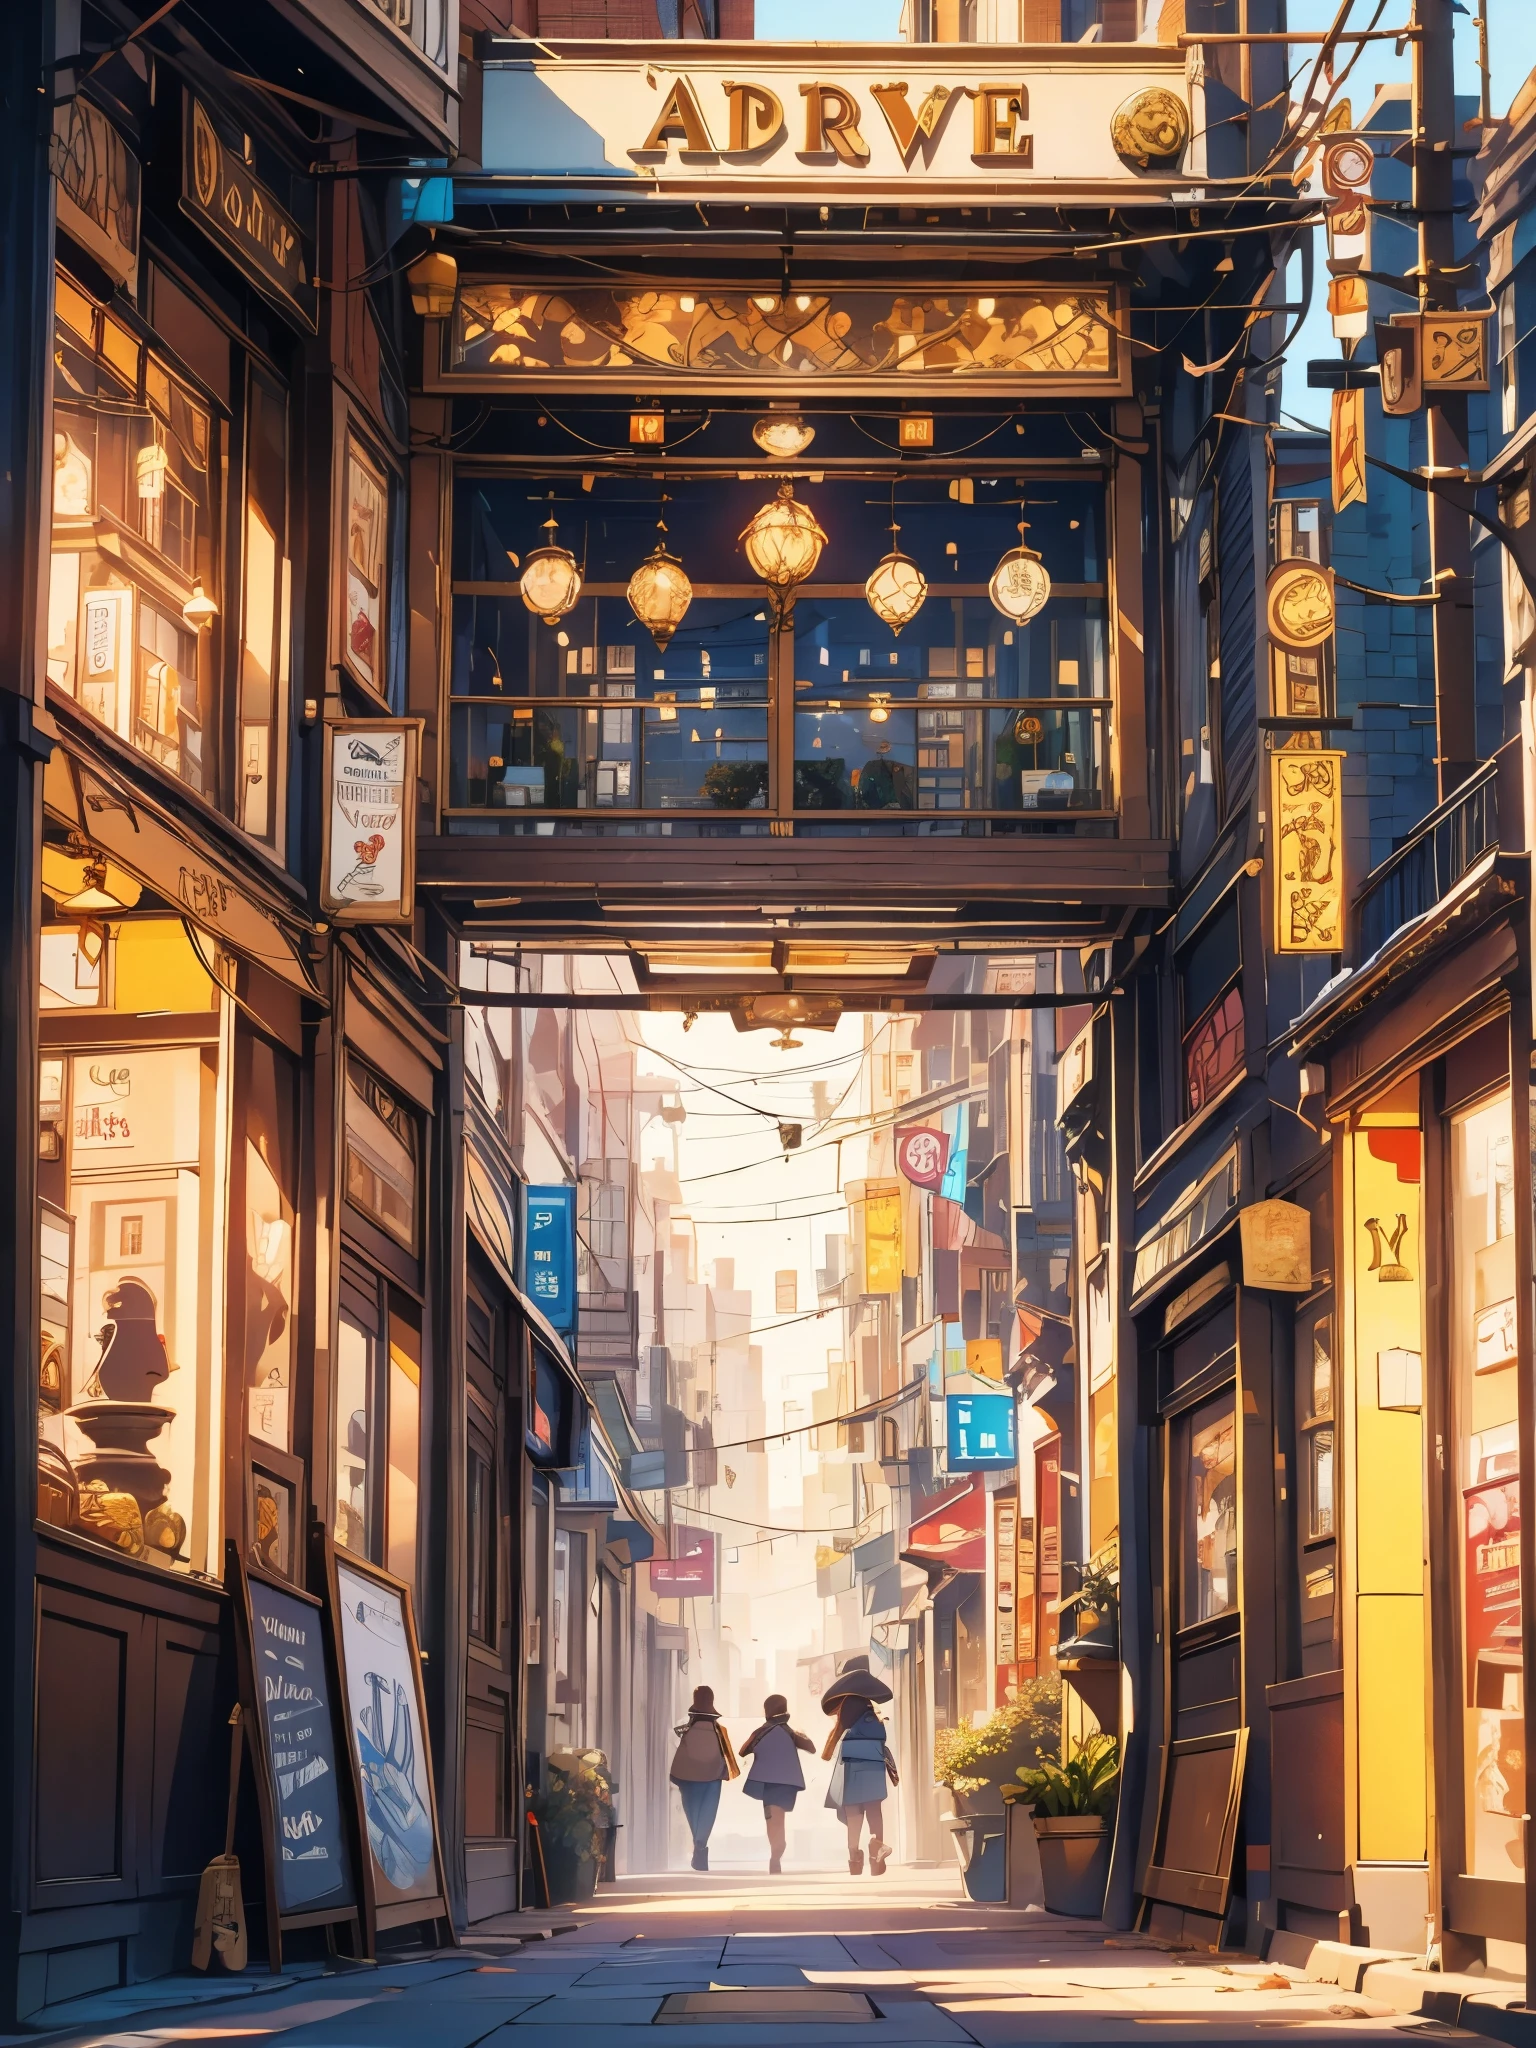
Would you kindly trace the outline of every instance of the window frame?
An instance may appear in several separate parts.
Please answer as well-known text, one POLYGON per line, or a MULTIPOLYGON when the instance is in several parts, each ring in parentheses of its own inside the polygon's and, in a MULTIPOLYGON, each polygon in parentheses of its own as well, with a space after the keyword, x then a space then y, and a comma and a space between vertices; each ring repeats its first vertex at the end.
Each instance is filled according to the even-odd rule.
POLYGON ((399 715, 403 710, 403 641, 395 626, 406 601, 406 581, 402 556, 404 525, 404 484, 398 463, 386 450, 385 436, 338 386, 333 464, 334 505, 330 572, 331 664, 379 711, 399 715), (349 597, 351 478, 354 446, 363 468, 370 473, 382 499, 384 530, 379 546, 380 580, 373 675, 366 673, 350 650, 349 597))

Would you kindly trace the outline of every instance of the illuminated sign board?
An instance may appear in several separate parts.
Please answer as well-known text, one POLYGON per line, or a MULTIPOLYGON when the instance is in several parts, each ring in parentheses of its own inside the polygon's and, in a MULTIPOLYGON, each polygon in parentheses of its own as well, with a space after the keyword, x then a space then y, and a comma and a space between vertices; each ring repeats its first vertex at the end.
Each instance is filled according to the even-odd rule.
POLYGON ((974 1471, 1011 1468, 1017 1463, 1015 1404, 1011 1393, 990 1394, 954 1394, 947 1396, 947 1464, 950 1471, 974 1471))

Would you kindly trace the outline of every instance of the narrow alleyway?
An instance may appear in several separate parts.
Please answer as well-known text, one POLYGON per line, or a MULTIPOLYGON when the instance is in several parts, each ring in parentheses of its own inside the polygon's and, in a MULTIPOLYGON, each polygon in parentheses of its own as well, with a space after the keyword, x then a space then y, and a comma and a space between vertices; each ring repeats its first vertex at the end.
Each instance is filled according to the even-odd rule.
POLYGON ((602 1890, 594 1904, 543 1915, 511 1915, 455 1952, 417 1953, 376 1968, 303 1966, 281 1979, 182 1980, 158 1988, 197 2005, 129 2012, 130 1992, 77 2002, 77 2025, 45 2037, 65 2048, 154 2048, 184 2042, 258 2043, 282 2035, 284 2048, 626 2048, 653 2026, 687 2026, 689 2048, 817 2048, 846 2041, 850 2023, 867 2045, 1117 2043, 1147 2039, 1220 2043, 1294 2038, 1325 2042, 1409 2032, 1473 2041, 1488 2032, 1486 2007, 1506 2005, 1518 1987, 1413 1973, 1400 1963, 1369 1966, 1369 1951, 1314 1950, 1308 1973, 1231 1953, 1173 1952, 1135 1935, 1111 1935, 1098 1923, 971 1904, 952 1870, 895 1870, 879 1885, 823 1873, 771 1882, 755 1871, 635 1878, 602 1890), (1320 1980, 1330 1960, 1348 1960, 1342 1985, 1320 1980))

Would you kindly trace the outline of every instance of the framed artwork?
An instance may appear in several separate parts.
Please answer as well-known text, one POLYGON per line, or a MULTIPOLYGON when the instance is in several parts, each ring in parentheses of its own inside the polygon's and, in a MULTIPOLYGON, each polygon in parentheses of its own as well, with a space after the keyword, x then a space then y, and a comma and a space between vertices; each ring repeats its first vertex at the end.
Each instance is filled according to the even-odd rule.
POLYGON ((301 1530, 302 1465, 263 1443, 253 1454, 247 1472, 246 1566, 294 1584, 302 1577, 301 1530))
POLYGON ((340 607, 340 662, 361 685, 382 701, 388 698, 388 625, 391 497, 389 473, 350 426, 345 432, 341 480, 342 523, 338 582, 340 607))
POLYGON ((425 1921, 443 1921, 453 1942, 420 1670, 420 1657, 409 1588, 399 1579, 342 1551, 317 1531, 337 1621, 337 1640, 348 1753, 363 1837, 363 1889, 371 1953, 377 1929, 425 1921))
POLYGON ((356 1871, 356 1808, 347 1772, 334 1678, 335 1662, 324 1602, 288 1583, 248 1568, 233 1540, 226 1547, 226 1582, 235 1616, 240 1689, 262 1824, 270 1969, 281 1970, 283 1931, 346 1921, 353 1929, 353 1954, 359 1953, 360 1907, 356 1871))

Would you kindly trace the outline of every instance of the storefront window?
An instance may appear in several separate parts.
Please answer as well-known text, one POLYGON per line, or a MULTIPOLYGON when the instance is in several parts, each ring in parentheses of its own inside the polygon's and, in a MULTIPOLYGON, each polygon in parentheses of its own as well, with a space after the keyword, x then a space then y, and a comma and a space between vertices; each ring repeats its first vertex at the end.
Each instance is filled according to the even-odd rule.
POLYGON ((1244 1064, 1245 1034, 1240 975, 1241 958, 1236 894, 1229 893, 1221 909, 1209 919, 1177 956, 1177 973, 1182 1016, 1184 1071, 1187 1114, 1193 1115, 1215 1098, 1244 1064))
POLYGON ((1521 1505, 1517 1418, 1515 1190, 1510 1103, 1506 1093, 1452 1118, 1452 1360, 1460 1501, 1465 1682, 1466 1869, 1474 1876, 1523 1881, 1526 1790, 1519 1550, 1521 1505))
POLYGON ((416 1580, 420 1464, 422 1345, 419 1309, 406 1296, 349 1260, 344 1267, 342 1309, 338 1332, 335 1409, 336 1539, 343 1547, 379 1563, 414 1587, 416 1580))
MULTIPOLYGON (((218 1468, 211 1385, 216 1349, 212 1324, 215 1130, 224 1111, 217 1043, 134 1047, 131 1016, 123 1019, 124 1044, 106 1049, 45 1051, 40 1109, 40 1175, 45 1185, 40 1246, 42 1333, 39 1385, 39 1515, 126 1556, 171 1567, 207 1569, 216 1514, 208 1479, 218 1468)), ((52 1004, 44 993, 43 1037, 47 1048, 52 1004)))
POLYGON ((52 541, 47 658, 49 679, 93 717, 198 793, 216 795, 213 628, 219 609, 217 506, 220 426, 207 405, 134 330, 59 272, 56 285, 52 541))
POLYGON ((287 673, 288 596, 287 521, 287 396, 283 389, 264 373, 252 370, 248 390, 241 663, 240 671, 237 815, 243 828, 257 838, 274 843, 280 830, 281 741, 287 673))
POLYGON ((294 1210, 297 1184, 296 1083, 292 1063, 266 1040, 250 1035, 242 1038, 245 1140, 244 1167, 245 1242, 243 1336, 249 1434, 286 1450, 292 1446, 292 1415, 294 1210))
POLYGON ((348 1201, 409 1251, 415 1252, 418 1191, 419 1128, 415 1116, 373 1072, 354 1059, 348 1059, 345 1110, 346 1193, 348 1201))
POLYGON ((1185 1425, 1187 1452, 1183 1530, 1183 1621, 1186 1627, 1234 1611, 1238 1606, 1235 1393, 1229 1389, 1193 1409, 1185 1425))

